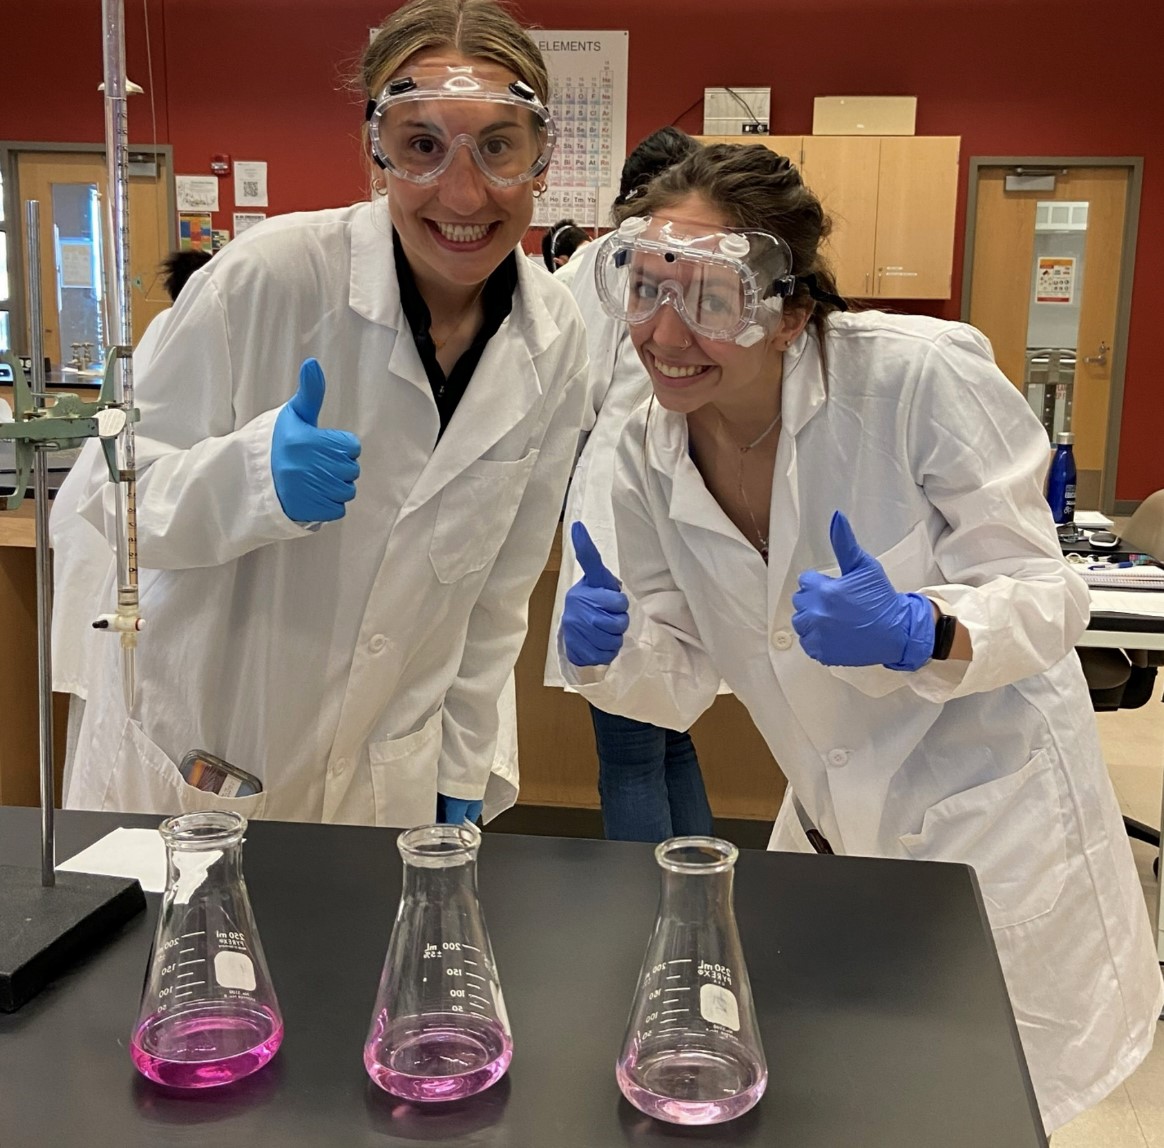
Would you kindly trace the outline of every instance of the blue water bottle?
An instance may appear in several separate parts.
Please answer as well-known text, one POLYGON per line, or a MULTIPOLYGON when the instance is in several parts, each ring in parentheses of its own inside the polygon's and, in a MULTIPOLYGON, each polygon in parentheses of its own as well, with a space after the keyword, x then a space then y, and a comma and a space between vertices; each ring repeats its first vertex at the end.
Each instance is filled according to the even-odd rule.
POLYGON ((1074 523, 1077 472, 1072 447, 1074 435, 1070 432, 1061 432, 1056 435, 1055 450, 1048 473, 1047 488, 1047 497, 1055 524, 1061 525, 1074 523))

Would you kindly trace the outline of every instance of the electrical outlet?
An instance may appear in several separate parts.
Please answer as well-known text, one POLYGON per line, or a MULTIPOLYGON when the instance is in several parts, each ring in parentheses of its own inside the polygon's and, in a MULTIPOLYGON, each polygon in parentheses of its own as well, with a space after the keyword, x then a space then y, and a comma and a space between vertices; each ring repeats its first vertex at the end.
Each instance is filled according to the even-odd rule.
POLYGON ((764 135, 768 134, 769 126, 767 122, 763 121, 759 121, 752 123, 743 123, 743 134, 751 134, 764 135))

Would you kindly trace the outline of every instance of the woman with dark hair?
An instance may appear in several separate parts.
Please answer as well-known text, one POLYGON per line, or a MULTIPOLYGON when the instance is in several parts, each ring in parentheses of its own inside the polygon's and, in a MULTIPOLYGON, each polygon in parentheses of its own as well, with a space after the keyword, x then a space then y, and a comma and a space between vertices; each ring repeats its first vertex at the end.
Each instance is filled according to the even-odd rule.
POLYGON ((579 522, 572 533, 584 577, 567 594, 560 634, 565 678, 596 705, 641 719, 684 727, 710 705, 722 677, 745 705, 790 782, 772 837, 773 848, 967 863, 976 870, 1045 1125, 1053 1130, 1098 1101, 1136 1068, 1151 1046, 1164 991, 1137 874, 1103 756, 1074 644, 1088 623, 1088 590, 1063 561, 1043 489, 1047 436, 976 330, 962 324, 879 312, 845 313, 820 252, 828 220, 792 164, 764 148, 716 145, 672 168, 621 211, 621 225, 596 255, 597 283, 608 311, 625 321, 652 382, 653 399, 634 412, 619 444, 614 493, 620 585, 579 522))
POLYGON ((591 236, 571 219, 561 219, 546 231, 542 239, 542 248, 543 258, 548 270, 553 273, 568 263, 578 249, 591 242, 591 236))

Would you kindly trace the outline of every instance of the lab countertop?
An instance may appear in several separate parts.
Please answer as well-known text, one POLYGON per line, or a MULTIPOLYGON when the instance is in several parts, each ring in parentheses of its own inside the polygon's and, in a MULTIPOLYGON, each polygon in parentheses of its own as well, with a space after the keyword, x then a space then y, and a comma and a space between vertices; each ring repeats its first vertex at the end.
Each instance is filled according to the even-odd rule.
MULTIPOLYGON (((256 822, 248 828, 244 862, 249 891, 286 1024, 286 1039, 270 1066, 230 1087, 189 1094, 163 1090, 137 1075, 127 1053, 160 897, 108 944, 14 1015, 0 1015, 0 1138, 6 1148, 112 1145, 148 1148, 211 1142, 287 1148, 446 1144, 494 1148, 599 1148, 674 1144, 874 1148, 1046 1148, 1005 989, 973 871, 962 865, 742 851, 736 874, 736 908, 770 1073, 767 1092, 757 1107, 733 1123, 685 1130, 647 1119, 620 1097, 613 1070, 657 903, 660 875, 649 845, 485 834, 479 861, 480 893, 512 1021, 515 1050, 508 1076, 477 1098, 424 1110, 385 1095, 366 1078, 360 1056, 402 879, 395 830, 256 822)), ((118 824, 153 825, 157 818, 69 812, 59 815, 58 857, 68 857, 118 824)), ((0 862, 36 865, 38 816, 35 810, 0 808, 0 862)))

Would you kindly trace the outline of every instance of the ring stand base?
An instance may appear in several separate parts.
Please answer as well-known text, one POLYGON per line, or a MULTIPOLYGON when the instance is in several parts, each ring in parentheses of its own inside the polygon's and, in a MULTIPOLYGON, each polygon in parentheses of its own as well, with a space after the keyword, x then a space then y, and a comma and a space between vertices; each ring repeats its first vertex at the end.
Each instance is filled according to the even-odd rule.
POLYGON ((118 928, 144 909, 147 901, 137 879, 57 871, 55 886, 43 887, 39 870, 0 864, 0 1012, 15 1012, 78 958, 107 940, 118 928))

